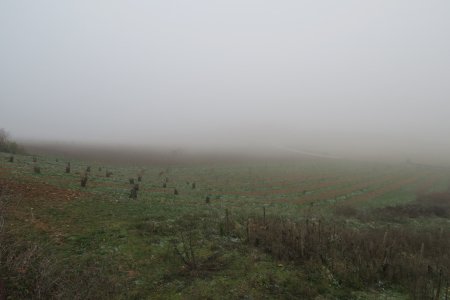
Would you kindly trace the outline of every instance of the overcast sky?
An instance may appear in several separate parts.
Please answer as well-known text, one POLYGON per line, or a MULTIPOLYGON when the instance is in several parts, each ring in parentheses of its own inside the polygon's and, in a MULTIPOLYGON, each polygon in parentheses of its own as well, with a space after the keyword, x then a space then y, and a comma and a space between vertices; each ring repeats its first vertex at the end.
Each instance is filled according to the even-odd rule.
POLYGON ((138 144, 160 144, 178 142, 212 142, 226 136, 229 141, 242 136, 256 135, 274 139, 282 133, 291 136, 305 132, 318 132, 322 134, 351 133, 396 137, 410 137, 442 145, 450 138, 450 1, 415 0, 345 1, 214 1, 210 0, 172 1, 41 1, 1 0, 0 5, 0 126, 8 130, 14 137, 65 141, 134 142, 138 144))

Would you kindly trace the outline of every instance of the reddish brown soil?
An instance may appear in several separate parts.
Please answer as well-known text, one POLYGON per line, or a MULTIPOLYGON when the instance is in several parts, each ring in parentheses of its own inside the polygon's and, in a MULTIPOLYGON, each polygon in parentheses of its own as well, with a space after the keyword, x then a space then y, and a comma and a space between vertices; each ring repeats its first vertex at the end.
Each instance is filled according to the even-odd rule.
POLYGON ((74 199, 80 196, 81 192, 64 189, 45 183, 35 182, 29 182, 25 183, 17 182, 11 180, 0 178, 0 188, 2 193, 6 193, 15 195, 19 195, 27 199, 37 199, 44 198, 51 201, 53 200, 58 201, 69 201, 74 199))
POLYGON ((58 227, 50 224, 34 215, 32 211, 37 209, 35 208, 47 206, 59 209, 64 209, 65 204, 78 198, 86 193, 61 188, 47 183, 42 182, 30 177, 21 177, 22 182, 13 179, 8 170, 0 167, 0 195, 9 195, 18 200, 6 207, 6 211, 12 216, 20 221, 20 223, 28 223, 38 230, 49 234, 57 243, 61 243, 61 238, 63 235, 58 227))

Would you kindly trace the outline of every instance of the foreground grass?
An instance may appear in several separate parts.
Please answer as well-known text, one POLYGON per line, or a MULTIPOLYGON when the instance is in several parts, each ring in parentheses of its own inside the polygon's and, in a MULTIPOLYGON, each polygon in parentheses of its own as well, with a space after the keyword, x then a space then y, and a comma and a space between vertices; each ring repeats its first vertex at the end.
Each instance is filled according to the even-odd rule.
MULTIPOLYGON (((297 185, 314 186, 323 175, 339 177, 343 174, 356 177, 365 172, 372 178, 393 175, 398 177, 416 174, 419 179, 426 178, 430 171, 401 167, 382 166, 373 172, 373 166, 319 164, 306 162, 295 166, 276 165, 272 168, 264 166, 200 166, 163 168, 147 166, 140 187, 138 200, 130 200, 128 179, 140 172, 141 167, 119 166, 101 166, 93 163, 87 189, 79 188, 79 175, 87 166, 86 162, 72 162, 72 173, 64 173, 65 160, 39 156, 38 161, 43 174, 33 174, 31 157, 17 156, 14 163, 7 163, 2 157, 0 165, 2 216, 2 246, 1 269, 8 294, 13 298, 64 298, 171 299, 290 298, 369 299, 383 296, 393 299, 405 297, 409 294, 404 287, 392 284, 351 286, 331 276, 329 269, 316 262, 296 262, 289 259, 281 259, 247 241, 246 226, 248 219, 261 219, 265 210, 267 220, 280 217, 294 221, 312 217, 333 218, 358 226, 366 226, 359 218, 352 216, 337 216, 333 213, 335 205, 348 200, 343 198, 323 199, 312 204, 299 201, 304 195, 296 190, 297 185), (294 191, 265 195, 254 195, 253 191, 278 189, 294 191), (110 178, 104 176, 106 168, 114 173, 110 178), (166 176, 169 180, 165 190, 161 184, 166 176), (210 195, 211 203, 205 204, 205 195, 210 195), (172 194, 175 187, 180 195, 172 194), (196 188, 192 190, 192 182, 196 182, 196 188)), ((418 181, 381 196, 359 203, 357 207, 367 210, 394 203, 406 203, 414 200, 413 192, 418 181)), ((449 229, 449 220, 428 216, 420 221, 407 219, 392 226, 422 226, 425 222, 437 229, 449 229)), ((438 179, 433 188, 446 189, 445 181, 448 175, 438 172, 438 179)), ((332 181, 329 186, 308 192, 319 193, 340 187, 332 181)), ((370 226, 386 226, 386 220, 372 220, 370 226)))

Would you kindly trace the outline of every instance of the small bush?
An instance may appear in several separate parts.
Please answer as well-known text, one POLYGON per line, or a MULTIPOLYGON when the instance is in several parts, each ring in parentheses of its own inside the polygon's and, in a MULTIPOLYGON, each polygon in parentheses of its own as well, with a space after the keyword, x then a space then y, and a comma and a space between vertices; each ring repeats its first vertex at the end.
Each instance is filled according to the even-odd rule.
POLYGON ((35 166, 34 165, 33 170, 35 174, 40 174, 41 172, 41 170, 39 166, 35 166))
POLYGON ((87 174, 83 174, 85 175, 81 177, 81 187, 86 187, 87 182, 88 180, 88 178, 87 174))
POLYGON ((133 199, 137 199, 138 189, 139 191, 139 185, 137 184, 136 183, 130 191, 130 195, 129 198, 133 199))

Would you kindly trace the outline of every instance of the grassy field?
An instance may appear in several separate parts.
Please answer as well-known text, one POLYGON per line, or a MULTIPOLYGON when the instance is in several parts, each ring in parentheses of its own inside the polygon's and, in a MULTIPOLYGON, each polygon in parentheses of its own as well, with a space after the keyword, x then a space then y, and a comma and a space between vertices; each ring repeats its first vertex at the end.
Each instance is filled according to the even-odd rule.
POLYGON ((9 162, 9 154, 0 153, 1 270, 0 279, 4 290, 11 299, 41 298, 88 299, 398 299, 448 299, 450 218, 447 214, 450 198, 439 202, 426 200, 427 195, 441 195, 449 189, 450 170, 404 163, 389 164, 323 159, 309 159, 238 164, 120 165, 107 165, 97 162, 78 161, 61 157, 16 155, 13 162, 9 162), (135 199, 130 199, 131 179, 140 186, 135 199), (89 166, 86 187, 80 187, 80 181, 89 166), (65 169, 68 161, 72 164, 68 174, 65 169), (37 165, 41 173, 33 172, 37 165))

